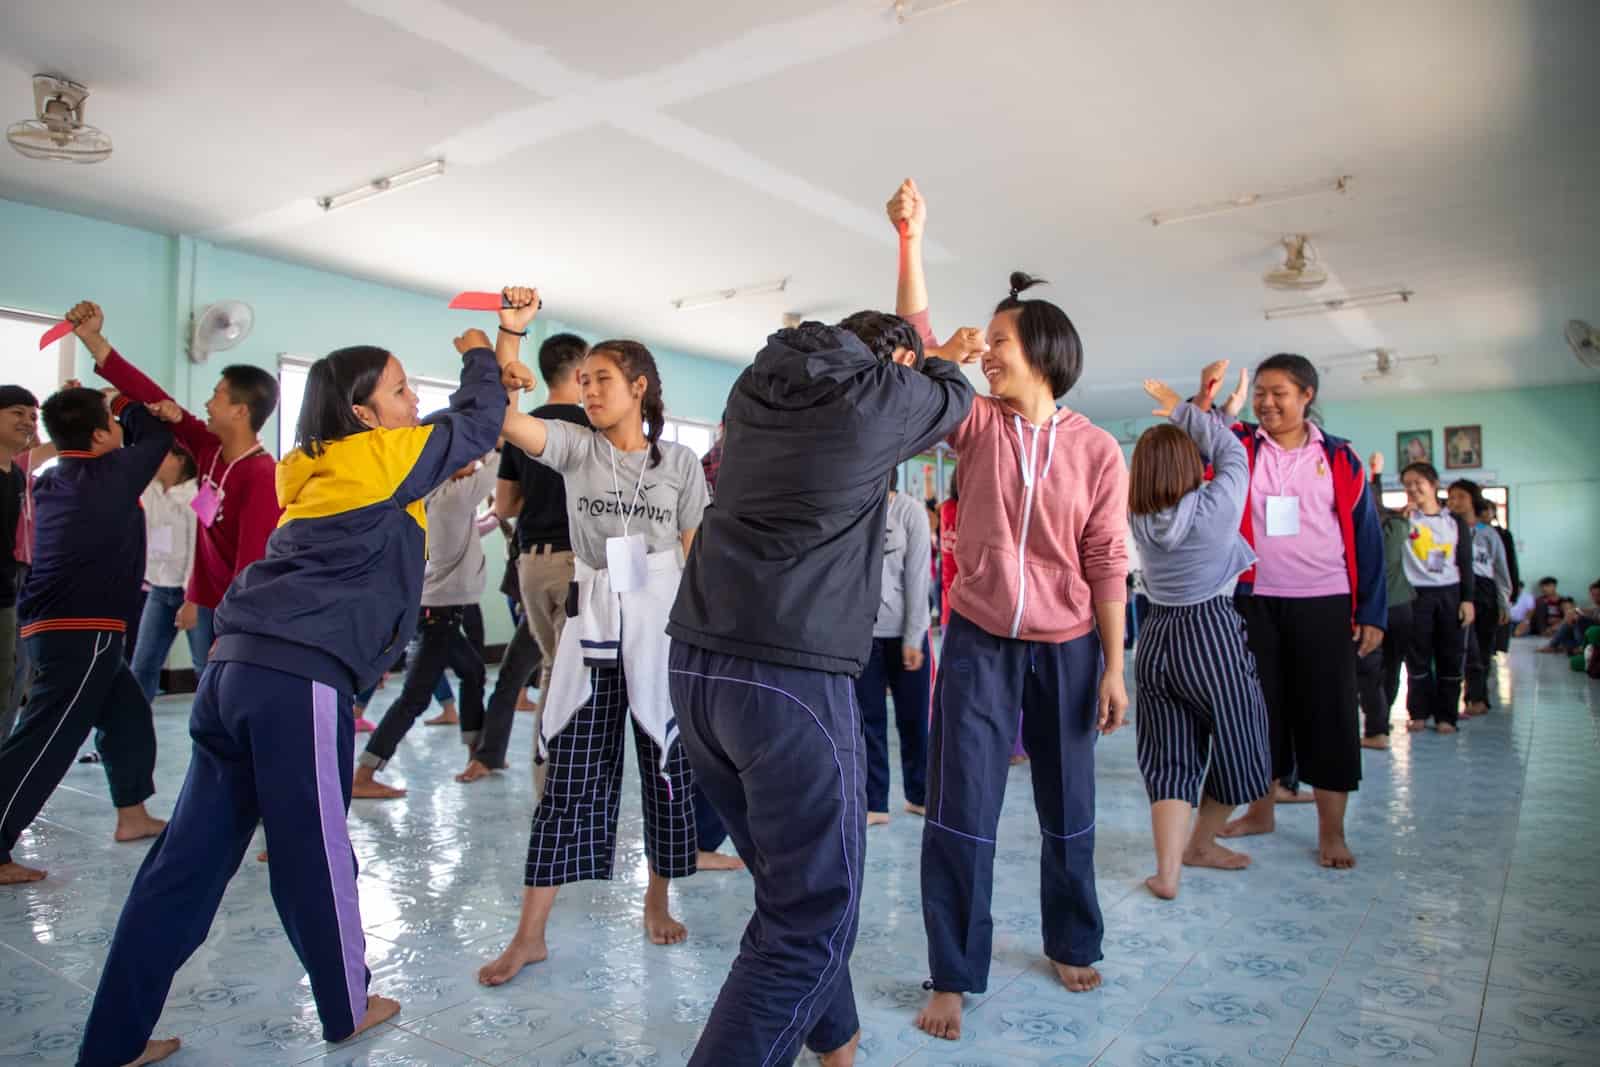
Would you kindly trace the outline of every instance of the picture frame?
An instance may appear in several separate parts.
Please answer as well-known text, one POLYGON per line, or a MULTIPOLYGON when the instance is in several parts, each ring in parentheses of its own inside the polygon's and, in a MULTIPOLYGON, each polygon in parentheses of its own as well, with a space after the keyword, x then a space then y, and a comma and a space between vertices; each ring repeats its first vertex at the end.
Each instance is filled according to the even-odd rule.
POLYGON ((1477 469, 1484 466, 1481 425, 1463 425, 1461 426, 1448 426, 1444 428, 1445 462, 1446 469, 1456 470, 1463 469, 1477 469))
POLYGON ((1431 429, 1398 431, 1396 435, 1397 470, 1402 470, 1408 465, 1415 462, 1433 463, 1433 445, 1431 429))

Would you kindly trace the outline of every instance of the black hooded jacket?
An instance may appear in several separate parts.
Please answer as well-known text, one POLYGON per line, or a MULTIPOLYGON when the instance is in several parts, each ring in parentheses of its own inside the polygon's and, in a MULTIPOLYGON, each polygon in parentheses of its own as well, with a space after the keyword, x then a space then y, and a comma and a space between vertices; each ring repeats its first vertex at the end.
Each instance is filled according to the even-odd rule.
POLYGON ((888 475, 895 467, 945 438, 967 415, 975 393, 956 364, 933 358, 919 371, 880 359, 852 333, 813 322, 775 334, 734 386, 728 402, 723 456, 714 504, 707 511, 689 557, 667 631, 676 640, 718 653, 832 673, 859 674, 867 662, 880 595, 888 475))

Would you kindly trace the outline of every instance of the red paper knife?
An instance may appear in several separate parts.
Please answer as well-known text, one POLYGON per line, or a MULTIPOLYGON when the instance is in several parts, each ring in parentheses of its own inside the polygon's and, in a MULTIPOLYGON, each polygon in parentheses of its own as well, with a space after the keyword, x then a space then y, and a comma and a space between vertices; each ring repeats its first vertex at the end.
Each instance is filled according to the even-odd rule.
POLYGON ((72 332, 74 328, 71 322, 63 321, 56 324, 43 334, 39 343, 39 349, 43 350, 72 332))
MULTIPOLYGON (((484 311, 497 311, 511 307, 501 293, 467 291, 459 294, 447 305, 452 309, 484 311)), ((538 305, 542 308, 542 298, 538 305)))

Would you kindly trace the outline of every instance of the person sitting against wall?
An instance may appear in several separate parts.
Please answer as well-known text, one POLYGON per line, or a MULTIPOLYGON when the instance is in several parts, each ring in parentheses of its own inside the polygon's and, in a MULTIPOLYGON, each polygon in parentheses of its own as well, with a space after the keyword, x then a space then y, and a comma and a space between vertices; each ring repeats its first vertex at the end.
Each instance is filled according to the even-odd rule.
POLYGON ((1559 592, 1557 579, 1551 575, 1539 579, 1537 592, 1531 612, 1517 625, 1515 636, 1545 636, 1558 628, 1563 619, 1562 598, 1559 592))

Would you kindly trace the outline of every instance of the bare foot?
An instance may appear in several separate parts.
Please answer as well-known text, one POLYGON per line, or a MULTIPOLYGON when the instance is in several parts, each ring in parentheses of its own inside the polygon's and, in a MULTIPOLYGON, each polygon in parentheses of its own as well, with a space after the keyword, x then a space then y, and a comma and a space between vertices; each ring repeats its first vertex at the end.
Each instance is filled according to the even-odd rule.
POLYGON ((537 712, 539 709, 537 702, 529 698, 525 690, 519 698, 514 709, 518 712, 524 712, 528 713, 537 712))
POLYGON ((457 712, 449 710, 445 710, 433 718, 424 720, 424 725, 431 726, 440 726, 459 725, 459 717, 457 712))
POLYGON ((158 836, 167 824, 165 820, 156 819, 143 810, 142 805, 137 810, 124 814, 123 810, 118 811, 116 829, 114 833, 114 840, 123 843, 141 840, 158 836))
POLYGON ((913 804, 908 802, 905 806, 905 811, 911 814, 921 817, 925 817, 926 813, 926 809, 925 805, 913 804))
POLYGON ((960 1040, 963 999, 962 993, 932 991, 927 1003, 914 1021, 916 1026, 933 1037, 951 1041, 960 1040))
POLYGON ((1367 737, 1363 737, 1360 743, 1361 747, 1376 750, 1388 750, 1391 744, 1389 735, 1384 734, 1367 737))
POLYGON ((1062 983, 1070 992, 1087 992, 1098 988, 1102 981, 1100 974, 1094 967, 1077 967, 1051 961, 1062 983))
POLYGON ((1180 881, 1180 875, 1176 873, 1167 878, 1157 874, 1146 879, 1144 883, 1153 895, 1160 899, 1167 900, 1177 899, 1180 881))
POLYGON ((1423 731, 1426 727, 1426 723, 1424 720, 1412 719, 1407 722, 1407 730, 1411 733, 1418 733, 1423 731))
POLYGON ((1348 846, 1342 833, 1333 836, 1323 835, 1319 836, 1320 866, 1338 869, 1350 869, 1356 867, 1356 859, 1348 846))
POLYGON ((269 855, 268 850, 262 850, 257 857, 257 861, 261 863, 267 863, 269 860, 269 855))
POLYGON ((523 967, 545 961, 549 957, 545 941, 541 938, 536 941, 513 940, 499 957, 479 970, 478 977, 480 984, 492 987, 503 985, 517 975, 523 967))
POLYGON ((1010 766, 1018 766, 1027 762, 1029 758, 1025 755, 1014 755, 1010 757, 1009 762, 1010 766))
POLYGON ((1439 723, 1437 726, 1437 732, 1442 735, 1449 735, 1457 733, 1458 729, 1454 724, 1448 723, 1439 723))
POLYGON ((886 825, 890 823, 890 815, 886 812, 869 812, 867 816, 867 824, 869 827, 873 826, 886 825))
POLYGON ((126 1065, 126 1067, 143 1067, 165 1060, 179 1049, 181 1042, 177 1039, 148 1040, 145 1050, 137 1059, 126 1065))
POLYGON ((363 767, 358 769, 353 780, 351 794, 352 798, 367 799, 394 799, 403 797, 407 794, 405 789, 393 787, 378 781, 373 777, 370 768, 363 767))
POLYGON ((401 1009, 399 1002, 389 998, 369 994, 366 1015, 363 1021, 344 1042, 348 1042, 391 1019, 399 1013, 401 1009))
POLYGON ((1292 792, 1279 783, 1274 783, 1273 790, 1273 799, 1276 804, 1284 804, 1309 803, 1314 801, 1314 796, 1310 794, 1303 794, 1296 792, 1292 792))
POLYGON ((1218 833, 1218 837, 1231 838, 1272 833, 1275 829, 1275 818, 1269 810, 1266 814, 1258 816, 1247 813, 1231 821, 1218 833))
POLYGON ((718 852, 700 850, 697 855, 697 871, 725 871, 744 870, 746 865, 743 860, 735 856, 731 857, 718 852))
POLYGON ((464 771, 455 777, 456 782, 469 783, 488 777, 493 773, 492 769, 475 759, 471 759, 467 765, 464 771))
POLYGON ((657 945, 669 945, 682 943, 687 937, 687 928, 671 916, 665 905, 657 906, 647 903, 645 908, 644 921, 645 930, 651 942, 657 945))
POLYGON ((15 862, 8 862, 0 865, 0 885, 10 885, 30 883, 42 880, 47 876, 47 870, 31 868, 15 862))
POLYGON ((862 1035, 859 1029, 846 1044, 830 1052, 824 1053, 819 1056, 822 1067, 854 1067, 855 1057, 862 1035))
POLYGON ((1190 845, 1183 854, 1182 861, 1186 866, 1211 868, 1225 870, 1240 870, 1249 866, 1251 861, 1247 854, 1226 848, 1212 841, 1211 843, 1202 845, 1190 845))

